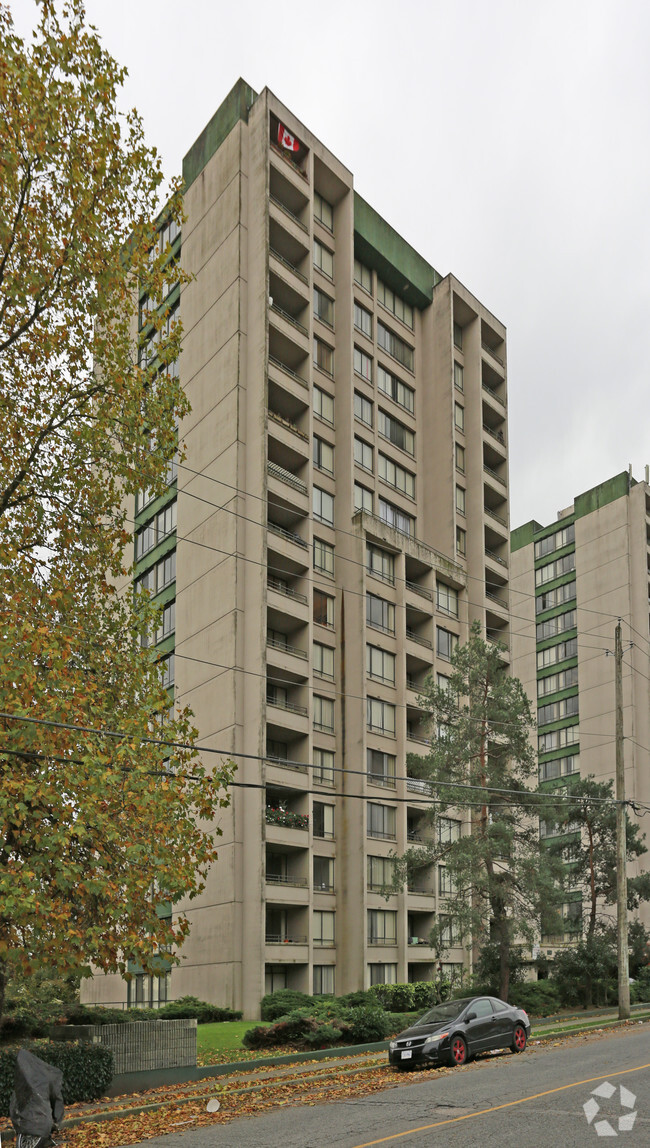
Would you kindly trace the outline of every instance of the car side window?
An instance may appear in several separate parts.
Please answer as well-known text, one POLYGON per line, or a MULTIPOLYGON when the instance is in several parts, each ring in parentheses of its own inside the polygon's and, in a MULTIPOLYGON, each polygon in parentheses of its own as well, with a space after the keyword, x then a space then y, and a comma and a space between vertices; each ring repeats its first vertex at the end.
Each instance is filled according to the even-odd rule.
POLYGON ((478 1018, 491 1016, 493 1012, 492 1003, 486 998, 481 998, 473 1003, 470 1009, 470 1011, 475 1013, 478 1018))
POLYGON ((509 1006, 504 1002, 500 1000, 494 998, 490 998, 491 1005, 495 1013, 503 1012, 508 1010, 509 1006))

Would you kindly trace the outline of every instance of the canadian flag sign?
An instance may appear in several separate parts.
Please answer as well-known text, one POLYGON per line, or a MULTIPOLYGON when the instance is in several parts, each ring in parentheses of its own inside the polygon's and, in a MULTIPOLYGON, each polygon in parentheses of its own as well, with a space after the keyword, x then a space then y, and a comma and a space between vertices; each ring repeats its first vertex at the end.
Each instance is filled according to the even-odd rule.
POLYGON ((278 123, 278 141, 279 145, 290 151, 295 152, 299 150, 300 145, 296 138, 280 123, 278 123))

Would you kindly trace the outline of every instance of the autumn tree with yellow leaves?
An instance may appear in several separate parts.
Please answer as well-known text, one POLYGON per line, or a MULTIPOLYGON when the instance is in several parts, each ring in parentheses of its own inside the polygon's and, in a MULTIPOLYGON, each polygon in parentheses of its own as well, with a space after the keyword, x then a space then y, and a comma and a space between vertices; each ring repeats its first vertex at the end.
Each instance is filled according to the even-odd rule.
MULTIPOLYGON (((164 305, 183 275, 158 237, 163 179, 159 157, 145 143, 138 113, 119 114, 118 100, 125 73, 104 49, 79 0, 39 0, 39 25, 28 44, 15 33, 8 6, 0 4, 0 1014, 7 980, 14 967, 126 971, 129 960, 153 970, 159 951, 175 952, 190 927, 184 914, 161 915, 161 906, 195 895, 213 858, 219 807, 226 803, 231 767, 219 759, 205 767, 197 760, 190 712, 171 709, 158 666, 139 638, 156 624, 155 603, 117 588, 132 558, 132 528, 125 507, 139 488, 164 493, 179 420, 189 408, 173 365, 179 354, 181 330, 164 305), (132 319, 139 292, 145 292, 151 307, 145 334, 132 319), (143 352, 144 334, 155 335, 155 358, 143 352)), ((181 221, 182 203, 178 185, 165 192, 163 217, 181 221)))

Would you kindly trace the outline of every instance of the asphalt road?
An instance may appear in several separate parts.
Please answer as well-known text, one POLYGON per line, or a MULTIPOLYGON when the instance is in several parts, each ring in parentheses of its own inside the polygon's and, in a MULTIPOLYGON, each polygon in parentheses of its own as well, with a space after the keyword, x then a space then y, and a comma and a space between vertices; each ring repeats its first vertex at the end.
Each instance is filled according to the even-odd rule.
POLYGON ((434 1069, 420 1082, 344 1102, 280 1109, 260 1116, 169 1135, 144 1142, 136 1148, 369 1148, 378 1144, 390 1148, 425 1148, 444 1144, 456 1148, 503 1146, 539 1148, 585 1148, 615 1137, 617 1142, 640 1148, 650 1145, 650 1031, 647 1026, 579 1045, 531 1046, 524 1055, 499 1055, 441 1076, 434 1069), (582 1105, 590 1103, 599 1107, 589 1124, 582 1105), (632 1129, 618 1123, 621 1116, 634 1120, 632 1129), (602 1087, 609 1096, 591 1094, 602 1087))

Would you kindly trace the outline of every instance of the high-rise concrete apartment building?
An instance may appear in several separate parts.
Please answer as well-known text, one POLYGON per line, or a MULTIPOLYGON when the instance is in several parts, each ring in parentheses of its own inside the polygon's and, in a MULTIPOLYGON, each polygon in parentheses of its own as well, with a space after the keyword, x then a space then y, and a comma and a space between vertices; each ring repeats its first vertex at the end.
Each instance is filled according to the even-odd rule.
MULTIPOLYGON (((178 701, 192 705, 202 745, 232 756, 239 766, 231 806, 220 817, 219 857, 201 897, 187 906, 193 930, 167 988, 172 998, 190 993, 256 1014, 263 991, 285 987, 338 994, 377 982, 429 978, 434 956, 425 939, 445 903, 445 868, 423 869, 409 890, 384 898, 394 854, 420 838, 425 794, 405 768, 408 752, 426 752, 417 692, 430 671, 444 679, 454 645, 476 618, 490 639, 508 641, 508 518, 505 329, 452 275, 443 277, 355 193, 352 173, 266 89, 258 96, 240 80, 184 159, 186 224, 173 240, 192 279, 179 296, 184 335, 179 370, 193 410, 179 431, 187 452, 166 498, 138 508, 137 577, 168 601, 169 631, 159 634, 178 701)), ((92 985, 95 1000, 124 999, 127 987, 115 977, 92 985)), ((436 822, 441 838, 461 832, 461 821, 448 817, 436 822)), ((466 954, 452 945, 445 960, 459 966, 466 954)), ((149 996, 143 980, 130 990, 149 996)), ((410 179, 405 194, 418 194, 410 179)))
MULTIPOLYGON (((624 472, 577 497, 548 527, 532 521, 512 531, 511 548, 512 668, 526 688, 536 710, 540 782, 561 786, 569 778, 593 776, 599 781, 615 780, 615 691, 613 650, 615 625, 620 617, 624 642, 623 683, 626 797, 646 805, 650 800, 650 668, 649 643, 650 543, 650 487, 624 472)), ((580 925, 582 906, 578 893, 565 903, 566 932, 547 940, 551 954, 555 946, 572 942, 580 925)), ((630 875, 647 868, 647 857, 629 869, 630 875)), ((650 919, 646 905, 641 914, 646 926, 650 919)), ((542 825, 542 832, 553 833, 555 827, 542 825)))

